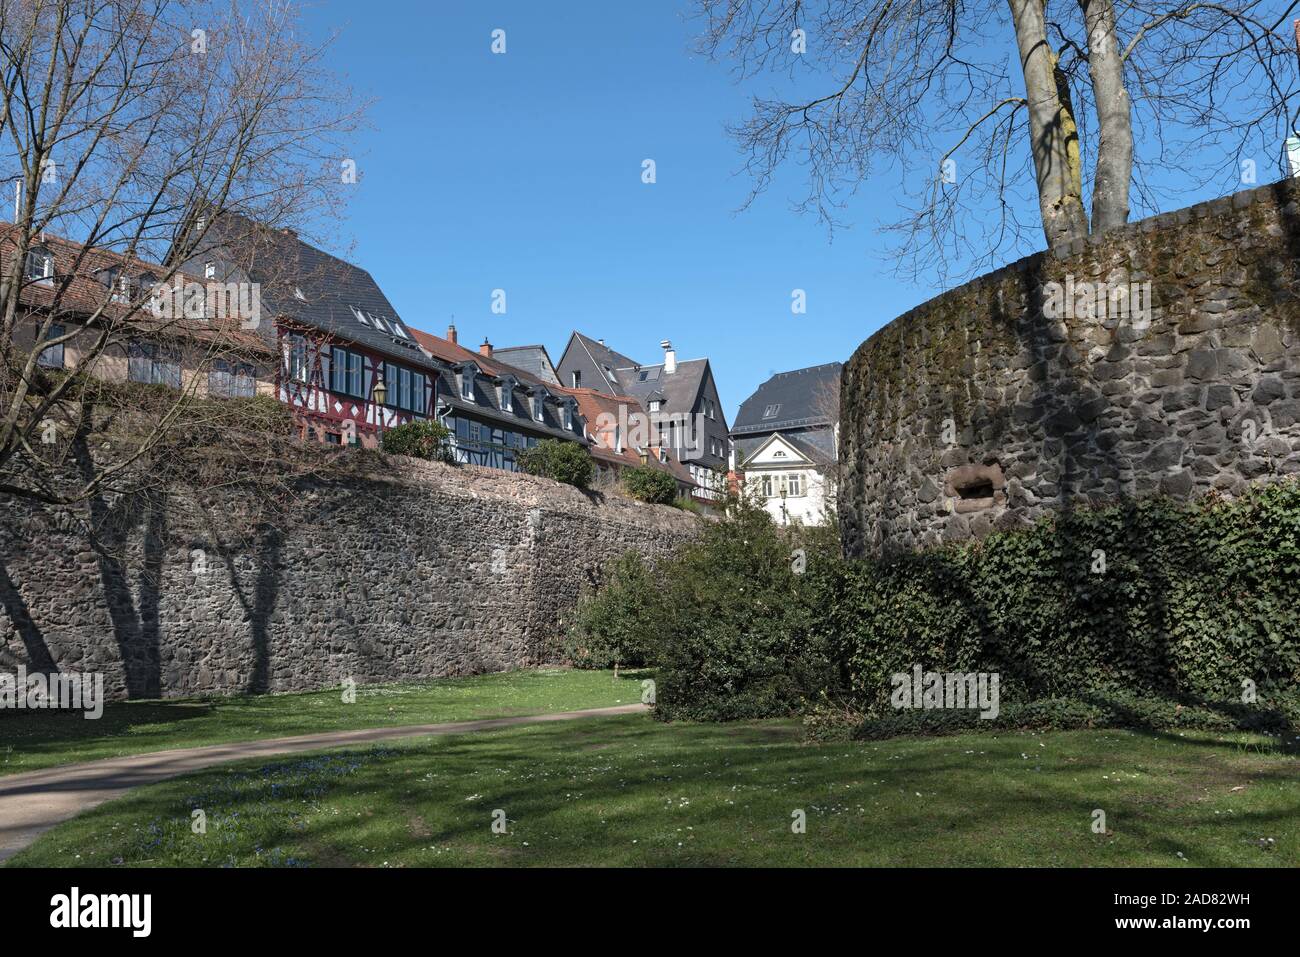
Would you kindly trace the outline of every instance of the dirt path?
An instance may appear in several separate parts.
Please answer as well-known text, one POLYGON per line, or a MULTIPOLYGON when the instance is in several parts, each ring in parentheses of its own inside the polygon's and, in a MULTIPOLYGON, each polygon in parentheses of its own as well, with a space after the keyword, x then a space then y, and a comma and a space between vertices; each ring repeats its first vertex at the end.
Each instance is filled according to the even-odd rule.
POLYGON ((649 710, 644 704, 546 714, 424 725, 412 725, 344 731, 162 751, 69 765, 0 777, 0 861, 4 861, 32 843, 40 834, 58 824, 134 788, 224 763, 245 759, 429 735, 447 735, 503 728, 526 724, 638 713, 649 710))

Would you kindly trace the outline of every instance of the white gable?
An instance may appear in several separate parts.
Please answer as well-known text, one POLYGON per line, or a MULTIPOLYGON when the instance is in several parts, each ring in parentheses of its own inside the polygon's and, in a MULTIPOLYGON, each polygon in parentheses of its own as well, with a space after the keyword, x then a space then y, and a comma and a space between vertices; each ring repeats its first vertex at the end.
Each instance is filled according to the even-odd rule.
POLYGON ((741 468, 753 468, 791 466, 809 467, 813 464, 809 458, 798 450, 779 433, 775 433, 742 463, 741 468))

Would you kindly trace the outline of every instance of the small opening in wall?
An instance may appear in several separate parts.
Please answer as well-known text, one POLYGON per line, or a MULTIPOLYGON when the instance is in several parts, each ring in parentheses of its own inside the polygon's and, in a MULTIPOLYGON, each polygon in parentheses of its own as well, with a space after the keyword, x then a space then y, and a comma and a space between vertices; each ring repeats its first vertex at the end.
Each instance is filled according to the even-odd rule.
POLYGON ((957 490, 959 498, 963 500, 988 499, 994 497, 994 488, 991 480, 983 480, 960 486, 957 490))

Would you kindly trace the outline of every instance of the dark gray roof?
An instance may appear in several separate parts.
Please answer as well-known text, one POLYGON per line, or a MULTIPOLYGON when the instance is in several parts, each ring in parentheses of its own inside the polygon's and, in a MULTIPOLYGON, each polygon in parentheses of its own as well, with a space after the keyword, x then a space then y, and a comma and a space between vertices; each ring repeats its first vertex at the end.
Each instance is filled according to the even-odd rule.
POLYGON ((596 364, 606 370, 616 370, 622 367, 633 367, 638 365, 636 360, 610 349, 601 343, 574 331, 573 335, 586 350, 596 364))
POLYGON ((576 399, 562 392, 549 390, 546 386, 509 373, 497 376, 475 361, 480 371, 475 377, 473 402, 462 398, 459 390, 456 369, 462 367, 467 368, 472 359, 440 368, 439 403, 470 414, 499 423, 504 427, 517 431, 530 432, 587 444, 584 425, 576 399), (544 422, 538 422, 532 415, 531 397, 539 390, 544 397, 544 422), (512 410, 503 409, 498 384, 503 384, 511 378, 512 410), (563 405, 571 406, 574 431, 565 431, 560 410, 563 405))
POLYGON ((528 345, 526 346, 504 347, 494 349, 493 357, 503 363, 527 372, 550 384, 561 385, 546 349, 543 345, 528 345))
POLYGON ((618 381, 625 394, 633 396, 645 403, 653 397, 662 397, 665 412, 692 412, 709 364, 707 359, 678 361, 675 373, 665 374, 663 365, 639 366, 632 365, 614 369, 618 381))
MULTIPOLYGON (((290 231, 264 228, 235 213, 217 215, 205 239, 204 246, 190 261, 189 268, 203 276, 204 262, 216 260, 219 279, 230 280, 236 271, 259 285, 263 315, 292 320, 423 368, 437 367, 420 349, 413 335, 368 271, 314 247, 290 231)), ((263 322, 261 330, 267 338, 274 339, 273 323, 263 322)))
POLYGON ((776 374, 764 383, 747 399, 741 404, 731 431, 733 436, 750 433, 763 433, 830 424, 831 418, 821 406, 825 395, 837 387, 843 364, 838 361, 776 374))

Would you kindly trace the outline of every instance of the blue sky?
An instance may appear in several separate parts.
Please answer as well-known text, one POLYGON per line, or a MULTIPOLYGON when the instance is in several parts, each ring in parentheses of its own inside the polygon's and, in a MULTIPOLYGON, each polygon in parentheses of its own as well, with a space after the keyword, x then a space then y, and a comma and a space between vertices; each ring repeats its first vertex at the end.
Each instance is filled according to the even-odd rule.
POLYGON ((879 225, 898 216, 896 182, 870 183, 848 210, 854 226, 829 240, 824 225, 789 208, 803 182, 794 168, 749 210, 737 212, 751 184, 724 126, 745 116, 750 93, 763 91, 763 80, 737 86, 726 68, 691 52, 695 24, 683 18, 686 2, 639 3, 433 2, 326 0, 308 8, 305 21, 312 31, 342 30, 330 61, 359 92, 377 99, 356 154, 361 181, 335 246, 370 270, 407 323, 441 335, 453 314, 463 343, 473 348, 487 336, 496 346, 543 343, 556 361, 574 328, 644 362, 660 361, 660 339, 671 338, 681 358, 710 357, 729 421, 742 400, 773 372, 848 358, 861 341, 896 315, 942 291, 938 286, 908 284, 893 276, 879 225), (798 287, 807 293, 807 315, 791 314, 791 292, 798 287), (492 314, 491 295, 498 287, 507 293, 507 314, 492 314), (491 32, 506 30, 506 55, 491 53, 491 32), (641 183, 642 160, 656 162, 657 183, 641 183))

